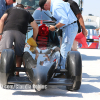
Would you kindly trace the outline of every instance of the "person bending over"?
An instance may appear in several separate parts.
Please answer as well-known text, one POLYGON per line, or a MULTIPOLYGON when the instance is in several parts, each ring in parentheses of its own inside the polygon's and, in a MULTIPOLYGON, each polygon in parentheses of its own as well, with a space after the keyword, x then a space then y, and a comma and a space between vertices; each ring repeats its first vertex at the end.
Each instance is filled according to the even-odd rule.
MULTIPOLYGON (((1 18, 0 21, 0 32, 3 32, 1 33, 0 34, 2 34, 2 38, 0 42, 0 57, 1 55, 2 50, 8 48, 12 48, 13 42, 15 43, 15 47, 13 48, 15 48, 16 62, 16 67, 21 67, 22 61, 22 57, 24 49, 26 36, 28 23, 33 27, 33 39, 35 40, 37 36, 38 32, 38 26, 34 19, 31 15, 29 11, 25 10, 23 5, 22 4, 18 4, 17 6, 16 4, 16 7, 9 8, 4 14, 1 18)), ((16 72, 16 75, 19 75, 19 72, 16 72)))

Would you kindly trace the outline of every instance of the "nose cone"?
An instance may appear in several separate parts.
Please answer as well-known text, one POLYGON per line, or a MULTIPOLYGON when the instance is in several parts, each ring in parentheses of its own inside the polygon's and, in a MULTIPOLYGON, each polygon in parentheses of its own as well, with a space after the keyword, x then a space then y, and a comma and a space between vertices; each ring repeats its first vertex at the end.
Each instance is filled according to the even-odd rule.
POLYGON ((33 68, 34 76, 33 80, 33 84, 40 84, 41 85, 46 83, 47 79, 48 68, 43 66, 38 66, 37 68, 33 68))

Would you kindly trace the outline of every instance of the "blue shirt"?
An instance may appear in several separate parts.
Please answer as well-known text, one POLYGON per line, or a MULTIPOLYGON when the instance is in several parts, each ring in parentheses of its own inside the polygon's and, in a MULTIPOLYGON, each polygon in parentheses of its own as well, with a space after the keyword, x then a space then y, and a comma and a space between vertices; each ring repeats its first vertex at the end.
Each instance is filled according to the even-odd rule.
MULTIPOLYGON (((66 25, 62 26, 64 27, 67 26, 69 24, 74 23, 72 22, 77 21, 77 19, 70 7, 70 4, 67 2, 65 2, 61 0, 51 0, 51 3, 50 12, 52 12, 52 16, 56 18, 57 22, 56 20, 56 23, 60 23, 59 22, 66 25)), ((62 28, 62 27, 61 26, 61 28, 62 28)))
POLYGON ((0 19, 4 13, 8 8, 13 7, 13 3, 12 5, 6 5, 6 1, 4 0, 0 0, 0 19))

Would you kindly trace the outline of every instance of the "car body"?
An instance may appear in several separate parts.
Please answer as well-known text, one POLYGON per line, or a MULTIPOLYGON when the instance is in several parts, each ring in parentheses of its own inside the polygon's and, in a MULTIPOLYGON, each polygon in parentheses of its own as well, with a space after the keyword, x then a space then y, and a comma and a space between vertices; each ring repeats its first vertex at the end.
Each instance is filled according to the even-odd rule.
MULTIPOLYGON (((23 66, 25 67, 20 68, 16 67, 15 62, 15 55, 14 50, 10 49, 5 49, 3 50, 1 55, 2 55, 1 59, 0 68, 0 82, 1 86, 17 84, 23 84, 40 85, 64 85, 67 87, 66 89, 71 91, 79 89, 81 85, 82 73, 82 61, 80 53, 77 51, 72 51, 68 52, 65 68, 66 69, 61 69, 59 63, 61 58, 60 55, 59 41, 57 33, 57 31, 53 31, 53 32, 48 30, 49 25, 55 25, 55 21, 53 20, 52 19, 51 13, 48 11, 41 11, 40 8, 39 8, 34 11, 32 16, 33 16, 39 27, 39 31, 38 35, 36 39, 36 45, 38 46, 33 46, 33 51, 31 52, 26 45, 25 50, 23 56, 23 66), (14 74, 15 71, 24 72, 26 72, 27 75, 23 77, 16 77, 14 74), (62 74, 62 72, 65 77, 63 78, 55 77, 59 74, 62 74)), ((33 31, 30 25, 28 28, 27 38, 26 42, 32 37, 33 31)), ((34 88, 39 91, 43 89, 41 88, 34 88)))

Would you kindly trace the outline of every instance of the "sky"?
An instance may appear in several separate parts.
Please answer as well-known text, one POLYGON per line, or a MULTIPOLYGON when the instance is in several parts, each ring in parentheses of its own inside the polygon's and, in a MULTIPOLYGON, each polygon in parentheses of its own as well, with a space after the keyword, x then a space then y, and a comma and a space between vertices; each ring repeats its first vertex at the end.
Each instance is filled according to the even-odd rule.
MULTIPOLYGON (((85 16, 89 14, 93 14, 95 16, 99 16, 100 18, 100 0, 83 0, 83 10, 82 15, 85 16)), ((73 0, 76 1, 78 4, 79 2, 79 0, 73 0)))

